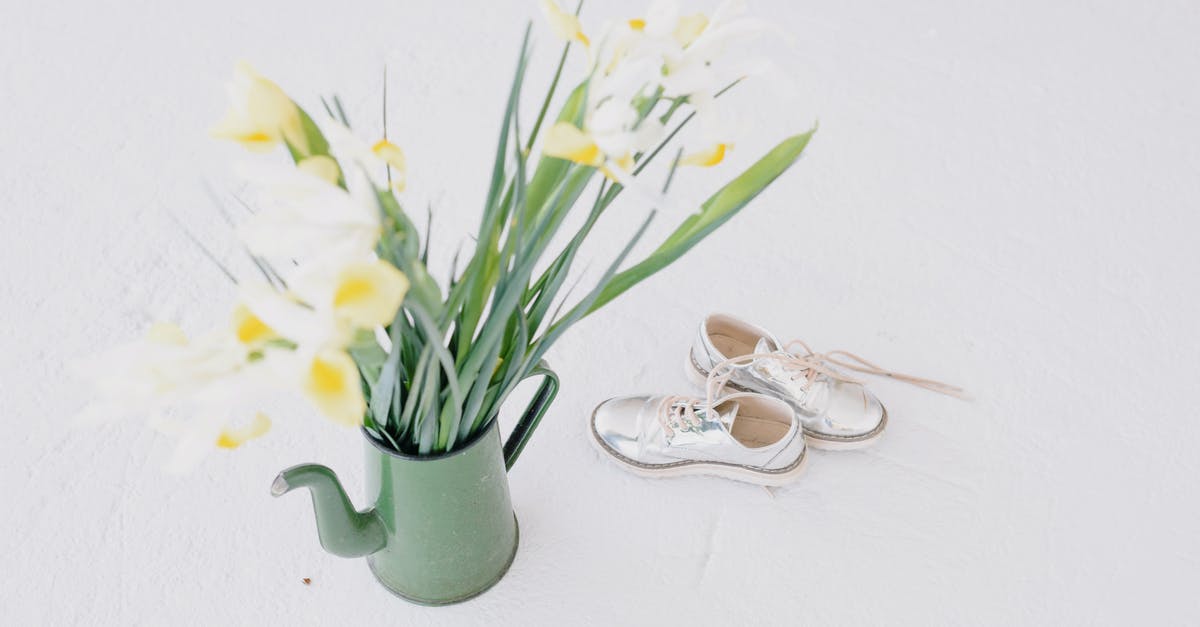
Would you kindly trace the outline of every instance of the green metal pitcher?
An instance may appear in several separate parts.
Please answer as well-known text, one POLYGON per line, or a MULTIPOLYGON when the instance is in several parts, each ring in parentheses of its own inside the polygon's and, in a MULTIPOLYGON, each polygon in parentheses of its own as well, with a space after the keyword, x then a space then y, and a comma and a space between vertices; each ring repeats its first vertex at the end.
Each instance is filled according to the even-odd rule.
POLYGON ((367 497, 371 505, 366 511, 356 511, 333 471, 324 465, 306 464, 288 468, 277 476, 270 490, 277 497, 295 488, 306 487, 311 491, 321 545, 330 553, 344 557, 366 557, 371 570, 384 587, 406 600, 425 605, 444 605, 464 601, 484 592, 501 579, 514 559, 518 544, 518 528, 510 497, 507 474, 558 391, 558 378, 549 368, 541 368, 533 373, 544 376, 542 384, 506 442, 502 443, 497 419, 460 448, 437 456, 413 456, 396 452, 363 431, 365 442, 367 497))

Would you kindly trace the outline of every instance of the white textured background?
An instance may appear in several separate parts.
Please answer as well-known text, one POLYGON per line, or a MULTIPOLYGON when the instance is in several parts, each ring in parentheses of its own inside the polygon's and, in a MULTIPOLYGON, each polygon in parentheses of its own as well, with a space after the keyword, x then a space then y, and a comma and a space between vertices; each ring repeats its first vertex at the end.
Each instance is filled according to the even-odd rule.
MULTIPOLYGON (((757 104, 755 137, 739 145, 726 177, 778 137, 820 119, 821 128, 803 162, 702 248, 576 328, 550 355, 565 384, 559 400, 510 478, 522 533, 520 552, 508 576, 484 597, 456 607, 429 610, 402 603, 376 585, 362 561, 333 558, 319 549, 307 497, 269 498, 268 486, 277 469, 302 461, 327 462, 359 497, 362 466, 357 435, 321 421, 301 405, 276 412, 277 431, 234 455, 215 455, 196 473, 177 480, 157 470, 168 443, 134 422, 92 431, 69 430, 64 420, 87 399, 64 374, 65 360, 135 336, 151 317, 171 316, 193 331, 220 321, 233 292, 166 216, 171 211, 235 265, 237 252, 200 185, 237 192, 226 165, 239 152, 204 135, 224 108, 222 87, 236 58, 248 59, 315 111, 317 93, 339 92, 364 130, 376 132, 380 76, 386 63, 392 84, 391 133, 410 155, 413 207, 433 202, 442 262, 476 220, 505 89, 531 2, 37 2, 0 6, 0 279, 3 403, 0 606, 5 624, 675 624, 989 624, 1194 623, 1200 619, 1200 501, 1196 406, 1200 172, 1200 13, 1193 2, 759 2, 756 10, 794 34, 795 93, 757 104), (867 452, 815 453, 806 477, 775 494, 722 479, 639 480, 599 458, 585 440, 584 417, 603 397, 638 390, 683 390, 679 362, 698 318, 710 309, 735 312, 826 349, 845 347, 898 369, 963 383, 978 399, 967 404, 887 382, 874 386, 894 416, 884 439, 867 452)), ((531 109, 559 48, 537 20, 538 51, 525 109, 531 109)), ((639 14, 640 2, 590 3, 589 20, 639 14)), ((694 174, 677 182, 685 198, 703 198, 714 179, 694 174)), ((630 226, 617 218, 600 230, 615 239, 630 226)), ((603 267, 610 249, 597 247, 588 259, 603 267)))

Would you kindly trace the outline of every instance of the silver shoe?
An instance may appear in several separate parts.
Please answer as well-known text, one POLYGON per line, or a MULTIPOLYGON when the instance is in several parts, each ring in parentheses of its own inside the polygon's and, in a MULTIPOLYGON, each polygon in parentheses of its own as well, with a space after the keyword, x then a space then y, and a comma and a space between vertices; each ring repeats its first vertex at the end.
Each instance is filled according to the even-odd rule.
POLYGON ((865 447, 879 438, 887 425, 888 415, 884 406, 861 382, 842 373, 839 368, 869 374, 886 376, 943 393, 961 397, 963 392, 960 388, 934 381, 887 371, 845 351, 835 351, 825 354, 816 353, 801 341, 794 341, 786 345, 767 330, 727 315, 715 314, 703 320, 684 366, 692 382, 705 387, 710 397, 719 397, 724 388, 766 394, 785 401, 795 410, 809 444, 815 448, 845 450, 865 447))
POLYGON ((805 439, 791 406, 777 399, 755 393, 735 393, 718 400, 709 406, 705 400, 679 396, 630 396, 608 399, 595 408, 590 421, 592 439, 598 450, 635 474, 656 477, 702 474, 715 475, 767 486, 783 485, 795 479, 802 470, 806 455, 805 439))

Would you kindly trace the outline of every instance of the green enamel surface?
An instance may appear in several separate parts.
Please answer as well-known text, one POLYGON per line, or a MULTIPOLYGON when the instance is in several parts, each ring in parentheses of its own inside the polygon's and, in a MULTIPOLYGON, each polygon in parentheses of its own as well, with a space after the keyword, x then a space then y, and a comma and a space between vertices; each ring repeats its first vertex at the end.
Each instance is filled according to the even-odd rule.
POLYGON ((430 604, 451 603, 475 596, 495 583, 505 573, 517 548, 517 529, 512 507, 498 427, 494 424, 474 442, 459 451, 433 458, 401 457, 381 450, 370 441, 366 441, 367 495, 389 535, 385 547, 367 557, 372 570, 383 585, 409 600, 430 604))
MULTIPOLYGON (((509 492, 504 451, 496 422, 463 448, 440 456, 413 457, 397 455, 376 445, 369 437, 364 437, 367 500, 373 507, 363 512, 356 511, 332 470, 316 464, 297 465, 280 473, 272 486, 272 495, 279 496, 297 488, 309 488, 313 502, 320 542, 328 552, 344 557, 367 557, 372 572, 387 589, 410 601, 432 605, 455 603, 482 593, 504 575, 516 552, 518 532, 509 492)), ((524 424, 545 408, 527 414, 524 424)))
POLYGON ((460 602, 483 592, 503 576, 515 555, 519 536, 505 472, 514 463, 556 396, 559 385, 557 376, 543 364, 530 375, 543 377, 542 383, 506 443, 502 443, 496 420, 472 441, 450 453, 431 456, 404 456, 376 443, 364 430, 367 502, 373 504, 367 511, 356 511, 334 472, 324 466, 312 464, 297 465, 280 473, 270 490, 275 497, 301 487, 310 489, 321 545, 330 553, 345 557, 367 557, 372 572, 386 588, 407 600, 432 606, 460 602))

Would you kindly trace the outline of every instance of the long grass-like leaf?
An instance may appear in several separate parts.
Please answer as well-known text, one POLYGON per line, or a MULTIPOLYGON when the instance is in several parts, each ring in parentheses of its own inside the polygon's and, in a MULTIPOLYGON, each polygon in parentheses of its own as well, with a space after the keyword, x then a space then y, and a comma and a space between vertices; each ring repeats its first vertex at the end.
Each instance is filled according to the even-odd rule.
MULTIPOLYGON (((392 348, 379 371, 378 377, 371 387, 370 412, 377 420, 383 419, 385 426, 392 411, 391 404, 394 398, 393 388, 400 384, 399 370, 402 351, 400 345, 404 338, 400 335, 401 325, 394 323, 391 328, 390 339, 392 343, 392 348)), ((399 317, 404 315, 402 310, 396 315, 399 317)))
MULTIPOLYGON (((447 406, 451 415, 447 418, 456 421, 461 421, 461 409, 463 405, 464 399, 458 380, 453 357, 441 343, 444 339, 432 317, 425 309, 418 304, 414 303, 409 308, 418 324, 426 334, 428 346, 432 348, 433 354, 442 367, 446 377, 450 394, 447 406)), ((439 447, 445 447, 448 438, 449 423, 439 430, 439 447)))
POLYGON ((321 103, 329 118, 333 119, 337 119, 337 116, 332 108, 329 103, 323 95, 319 97, 321 103))
MULTIPOLYGON (((594 289, 582 299, 580 303, 570 310, 565 317, 553 323, 544 335, 536 341, 534 346, 527 355, 523 369, 526 374, 540 363, 546 352, 557 339, 573 324, 584 317, 592 305, 601 295, 605 286, 609 283, 624 261, 645 233, 657 212, 652 210, 619 254, 606 270, 594 289)), ((502 393, 501 398, 505 397, 509 389, 502 393)))
POLYGON ((785 139, 739 176, 722 188, 702 205, 699 212, 688 217, 657 249, 641 262, 615 276, 586 312, 591 313, 683 255, 697 243, 736 214, 799 158, 816 129, 785 139))
MULTIPOLYGON (((633 175, 635 176, 641 173, 653 160, 674 138, 690 121, 696 117, 697 113, 692 110, 673 130, 669 132, 649 154, 638 158, 638 166, 634 168, 633 175)), ((713 98, 716 99, 728 92, 741 82, 742 79, 737 79, 714 94, 713 98)), ((675 106, 682 101, 676 101, 664 115, 661 121, 665 123, 670 116, 679 107, 675 106)))
MULTIPOLYGON (((463 413, 463 419, 458 428, 458 440, 465 439, 478 420, 479 413, 484 404, 487 393, 491 385, 492 376, 477 376, 472 383, 463 413)), ((501 348, 500 343, 496 342, 490 349, 489 352, 482 361, 486 372, 492 372, 497 367, 501 348)))
POLYGON ((432 360, 428 362, 424 388, 418 407, 418 415, 421 421, 415 426, 414 433, 417 437, 418 454, 427 455, 433 452, 436 443, 439 426, 438 421, 438 409, 441 399, 438 371, 438 364, 432 360))
MULTIPOLYGON (((527 254, 518 258, 517 263, 509 278, 504 284, 497 287, 491 310, 493 314, 484 324, 477 339, 472 346, 471 350, 464 358, 463 364, 459 370, 460 384, 465 385, 479 374, 483 359, 488 354, 493 343, 499 343, 502 339, 502 333, 507 323, 508 317, 498 312, 511 312, 520 302, 533 269, 540 255, 536 254, 527 254)), ((534 227, 531 234, 532 241, 541 241, 553 224, 552 215, 545 215, 534 227)), ((565 190, 565 185, 556 191, 555 197, 560 199, 565 190)))
POLYGON ((535 329, 539 329, 550 306, 570 271, 576 254, 584 239, 604 209, 604 199, 608 196, 607 191, 610 183, 605 179, 598 188, 595 200, 584 223, 539 279, 537 283, 538 287, 537 298, 530 310, 529 318, 531 326, 535 329))
MULTIPOLYGON (((301 129, 305 136, 307 150, 302 150, 298 147, 285 140, 285 144, 294 161, 298 163, 307 157, 322 155, 329 155, 329 144, 317 125, 304 109, 297 104, 296 109, 299 115, 301 129)), ((339 181, 343 187, 344 183, 339 181)))
POLYGON ((409 392, 397 422, 396 433, 401 434, 410 433, 425 386, 425 378, 429 371, 428 365, 432 357, 432 348, 426 344, 420 351, 412 370, 413 376, 410 381, 409 392))
POLYGON ((492 175, 477 238, 476 249, 464 273, 464 278, 450 298, 451 309, 457 310, 461 306, 456 332, 456 350, 461 359, 466 353, 472 341, 486 302, 486 296, 490 292, 498 273, 495 263, 496 246, 504 221, 500 194, 504 186, 506 161, 513 116, 516 109, 528 59, 528 46, 531 22, 525 28, 517 66, 507 102, 494 162, 492 175))
POLYGON ((343 125, 350 129, 351 124, 349 121, 339 96, 335 93, 332 98, 335 107, 338 115, 343 125))
POLYGON ((238 280, 234 274, 183 224, 173 213, 167 212, 170 218, 182 232, 191 243, 196 246, 199 251, 229 280, 237 286, 238 280))
MULTIPOLYGON (((531 151, 557 88, 570 48, 572 44, 569 40, 564 46, 557 65, 552 81, 544 99, 526 144, 524 152, 528 153, 531 151)), ((580 0, 576 8, 575 14, 578 15, 584 2, 580 0)))
MULTIPOLYGON (((522 363, 524 358, 529 341, 529 330, 528 321, 523 311, 518 308, 514 313, 516 332, 510 351, 504 356, 504 363, 515 366, 522 363)), ((506 387, 520 375, 520 369, 516 367, 506 368, 504 376, 501 380, 502 387, 506 387)))
MULTIPOLYGON (((276 283, 278 274, 268 270, 270 264, 263 259, 253 254, 244 244, 242 248, 268 284, 275 289, 286 289, 286 284, 280 277, 276 283)), ((213 203, 223 221, 231 228, 236 228, 236 223, 210 184, 206 181, 203 186, 207 195, 213 203)))
MULTIPOLYGON (((554 157, 541 156, 528 186, 527 203, 529 212, 541 212, 553 191, 572 166, 570 161, 554 157)), ((587 93, 587 83, 585 82, 577 86, 566 99, 556 121, 569 123, 578 126, 582 124, 582 119, 585 112, 587 93)))

